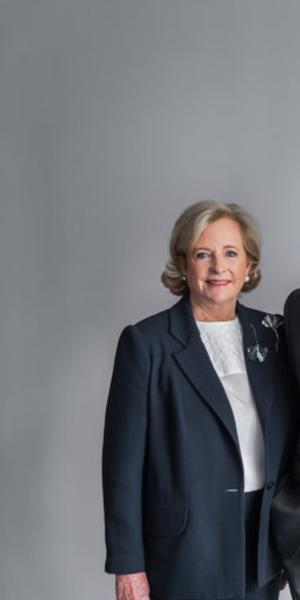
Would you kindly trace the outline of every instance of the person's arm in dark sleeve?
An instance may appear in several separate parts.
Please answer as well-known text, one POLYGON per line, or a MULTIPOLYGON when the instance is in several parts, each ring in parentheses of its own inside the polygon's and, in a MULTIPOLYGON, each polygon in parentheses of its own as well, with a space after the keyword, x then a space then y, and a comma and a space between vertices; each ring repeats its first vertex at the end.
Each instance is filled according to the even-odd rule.
POLYGON ((136 325, 127 325, 121 333, 117 346, 105 415, 102 455, 102 478, 106 550, 105 571, 109 573, 123 574, 141 572, 145 570, 142 528, 142 501, 143 469, 147 422, 147 403, 150 360, 144 347, 141 333, 136 325))

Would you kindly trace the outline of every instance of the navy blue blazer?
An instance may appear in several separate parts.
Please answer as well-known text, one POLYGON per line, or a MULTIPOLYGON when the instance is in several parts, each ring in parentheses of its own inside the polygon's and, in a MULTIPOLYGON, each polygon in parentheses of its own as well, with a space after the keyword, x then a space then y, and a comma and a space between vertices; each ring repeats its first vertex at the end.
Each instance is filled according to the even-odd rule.
MULTIPOLYGON (((228 399, 203 343, 193 315, 190 299, 186 294, 172 306, 124 328, 118 340, 105 415, 102 455, 102 478, 106 550, 105 571, 109 573, 130 573, 146 571, 151 592, 154 596, 170 599, 208 599, 242 597, 245 592, 244 486, 242 461, 234 418, 228 399)), ((264 312, 246 307, 237 300, 236 310, 242 326, 246 366, 264 433, 266 452, 266 482, 263 492, 258 537, 258 585, 263 586, 284 567, 273 542, 269 516, 272 497, 290 465, 300 423, 299 403, 287 361, 284 327, 278 327, 279 349, 275 348, 276 337, 272 329, 263 325, 264 312), (269 350, 264 362, 249 359, 247 348, 256 344, 253 324, 256 330, 258 343, 269 350)))

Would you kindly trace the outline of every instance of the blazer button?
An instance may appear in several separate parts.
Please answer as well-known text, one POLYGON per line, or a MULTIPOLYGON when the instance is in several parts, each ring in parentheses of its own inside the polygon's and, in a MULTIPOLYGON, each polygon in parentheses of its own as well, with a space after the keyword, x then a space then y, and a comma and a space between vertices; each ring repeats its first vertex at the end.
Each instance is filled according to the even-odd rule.
POLYGON ((268 490, 272 488, 274 484, 274 481, 270 481, 272 480, 268 481, 266 485, 266 489, 268 490))

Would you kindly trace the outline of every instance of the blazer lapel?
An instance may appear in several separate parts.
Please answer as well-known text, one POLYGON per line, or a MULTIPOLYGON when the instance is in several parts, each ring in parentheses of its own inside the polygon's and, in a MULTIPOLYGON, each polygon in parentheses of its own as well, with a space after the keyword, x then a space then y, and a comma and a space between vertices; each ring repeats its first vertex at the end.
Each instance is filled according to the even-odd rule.
MULTIPOLYGON (((182 348, 171 353, 180 368, 199 394, 215 413, 227 430, 239 450, 239 445, 234 416, 229 401, 222 384, 214 368, 198 330, 194 317, 189 297, 185 296, 169 309, 170 323, 170 333, 182 343, 182 348)), ((247 347, 255 345, 255 339, 251 323, 255 326, 258 336, 258 342, 263 344, 260 338, 263 327, 258 317, 254 320, 255 312, 243 305, 237 300, 237 312, 243 331, 243 343, 246 367, 251 387, 264 433, 266 434, 267 419, 273 395, 269 390, 272 390, 274 373, 272 371, 270 357, 263 362, 251 361, 247 355, 247 347)))
POLYGON ((274 398, 276 370, 273 363, 274 343, 273 333, 262 325, 262 316, 244 305, 237 301, 237 312, 243 331, 243 341, 245 361, 247 371, 250 384, 265 437, 267 434, 267 428, 268 418, 272 402, 274 398), (255 336, 252 325, 255 327, 258 342, 262 347, 266 346, 268 350, 268 354, 262 363, 257 360, 251 360, 246 349, 256 344, 255 336))
POLYGON ((229 402, 222 384, 213 366, 199 333, 192 310, 189 297, 185 296, 169 310, 170 316, 170 331, 184 346, 173 353, 174 358, 182 371, 192 384, 195 389, 215 413, 220 420, 227 429, 235 444, 239 448, 237 433, 234 416, 229 402))

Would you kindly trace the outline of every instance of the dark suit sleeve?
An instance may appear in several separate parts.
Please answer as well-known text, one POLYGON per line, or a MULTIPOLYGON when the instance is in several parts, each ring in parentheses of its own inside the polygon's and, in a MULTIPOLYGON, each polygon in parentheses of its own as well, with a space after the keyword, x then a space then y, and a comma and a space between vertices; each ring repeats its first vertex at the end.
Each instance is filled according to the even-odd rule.
POLYGON ((300 347, 299 343, 300 325, 300 289, 297 289, 289 295, 285 303, 284 312, 284 332, 287 361, 291 384, 293 388, 298 410, 297 416, 298 428, 299 433, 297 437, 290 470, 291 477, 298 485, 300 482, 300 347))
POLYGON ((105 415, 102 455, 102 478, 106 550, 105 571, 109 573, 130 573, 145 571, 142 529, 142 500, 143 468, 147 421, 147 395, 150 359, 144 347, 141 333, 136 325, 128 325, 122 331, 117 346, 105 415))

